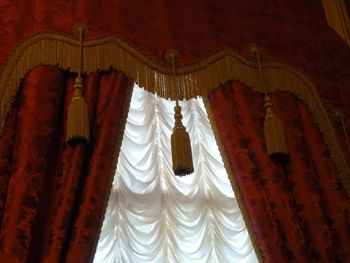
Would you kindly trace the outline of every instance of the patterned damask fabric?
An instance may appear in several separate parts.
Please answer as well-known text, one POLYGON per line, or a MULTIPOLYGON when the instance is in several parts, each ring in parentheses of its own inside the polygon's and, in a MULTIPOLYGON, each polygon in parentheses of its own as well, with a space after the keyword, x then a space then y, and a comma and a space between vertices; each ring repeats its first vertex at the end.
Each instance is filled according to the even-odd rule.
POLYGON ((65 122, 67 106, 72 96, 74 76, 52 67, 38 67, 27 75, 24 81, 15 106, 7 122, 5 133, 0 139, 0 222, 1 226, 0 239, 0 262, 8 263, 25 262, 87 262, 91 259, 98 234, 105 203, 112 177, 117 138, 121 128, 123 107, 127 92, 127 79, 121 72, 95 73, 89 75, 84 81, 85 86, 84 91, 89 112, 91 131, 91 141, 89 145, 68 146, 65 142, 65 122))
POLYGON ((291 161, 286 167, 282 167, 270 160, 266 152, 263 130, 264 113, 263 104, 263 96, 237 82, 224 85, 211 93, 209 99, 213 114, 237 184, 249 216, 264 262, 346 262, 350 257, 350 207, 336 170, 321 135, 312 120, 311 115, 305 106, 292 95, 287 93, 276 93, 271 95, 275 112, 281 120, 285 130, 291 161))

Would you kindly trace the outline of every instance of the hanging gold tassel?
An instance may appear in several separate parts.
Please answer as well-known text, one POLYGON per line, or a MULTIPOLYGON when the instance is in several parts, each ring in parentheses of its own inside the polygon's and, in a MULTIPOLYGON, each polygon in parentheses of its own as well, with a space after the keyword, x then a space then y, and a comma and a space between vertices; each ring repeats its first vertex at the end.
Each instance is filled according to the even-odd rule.
POLYGON ((89 124, 88 111, 87 106, 82 94, 83 85, 82 84, 82 77, 76 77, 75 81, 74 90, 74 94, 71 102, 68 108, 67 119, 67 142, 71 145, 75 145, 80 142, 88 142, 90 138, 89 135, 89 124))
POLYGON ((265 140, 268 154, 274 159, 283 162, 287 162, 289 159, 289 155, 285 137, 284 129, 283 129, 281 121, 278 118, 274 113, 272 104, 269 96, 265 95, 264 99, 265 105, 264 104, 265 111, 264 132, 265 136, 265 140))
POLYGON ((182 176, 193 173, 194 170, 193 165, 192 155, 189 135, 182 123, 181 118, 182 120, 181 107, 177 105, 174 107, 175 115, 174 113, 175 121, 175 125, 173 129, 173 132, 171 136, 171 144, 172 156, 173 168, 175 175, 182 176))
POLYGON ((268 154, 271 158, 284 164, 289 163, 289 155, 287 146, 285 136, 284 130, 281 122, 278 118, 274 113, 272 103, 269 96, 268 97, 268 92, 261 63, 260 52, 259 48, 256 44, 252 44, 250 49, 252 57, 257 60, 259 68, 260 77, 264 90, 265 95, 264 98, 265 118, 264 125, 264 132, 266 145, 268 154))
POLYGON ((188 133, 182 123, 182 119, 181 108, 178 103, 179 98, 181 98, 177 80, 176 69, 176 62, 179 58, 179 54, 175 49, 171 49, 166 51, 164 55, 166 60, 170 63, 172 63, 173 73, 174 85, 176 92, 176 105, 174 108, 175 113, 174 116, 175 120, 175 124, 171 138, 171 142, 172 158, 174 174, 178 176, 182 176, 193 173, 194 170, 193 165, 192 154, 189 134, 188 133))
POLYGON ((79 37, 79 44, 80 42, 79 51, 79 70, 78 75, 75 80, 73 97, 68 108, 67 119, 67 142, 73 146, 81 142, 88 142, 90 138, 89 133, 89 124, 88 111, 87 106, 82 93, 83 90, 82 77, 81 78, 82 71, 83 55, 82 57, 83 47, 83 38, 87 31, 86 26, 81 24, 76 24, 73 28, 74 33, 79 37))

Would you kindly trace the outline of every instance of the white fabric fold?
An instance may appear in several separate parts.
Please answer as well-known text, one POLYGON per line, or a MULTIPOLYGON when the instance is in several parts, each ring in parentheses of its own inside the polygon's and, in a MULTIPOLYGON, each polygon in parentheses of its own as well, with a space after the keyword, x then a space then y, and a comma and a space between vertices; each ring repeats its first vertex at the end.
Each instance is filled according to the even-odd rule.
POLYGON ((172 170, 170 138, 174 124, 173 113, 174 102, 164 100, 135 86, 132 97, 123 140, 113 184, 94 260, 95 263, 103 263, 182 262, 213 262, 217 263, 232 262, 249 263, 258 262, 250 239, 221 158, 202 99, 194 99, 181 103, 184 124, 190 135, 194 165, 194 173, 184 177, 175 177, 172 170))

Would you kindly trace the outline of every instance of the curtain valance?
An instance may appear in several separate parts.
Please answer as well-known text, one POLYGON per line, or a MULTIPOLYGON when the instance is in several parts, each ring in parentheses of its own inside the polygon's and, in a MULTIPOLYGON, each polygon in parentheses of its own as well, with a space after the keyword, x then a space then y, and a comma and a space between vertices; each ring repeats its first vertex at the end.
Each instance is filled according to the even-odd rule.
MULTIPOLYGON (((54 33, 40 33, 30 37, 18 45, 11 55, 0 76, 0 131, 1 133, 22 79, 26 73, 40 65, 53 65, 72 72, 78 72, 79 64, 78 54, 79 42, 74 38, 54 33)), ((147 90, 166 98, 174 99, 176 93, 172 73, 171 66, 154 60, 124 41, 115 37, 108 36, 85 41, 84 46, 83 72, 88 73, 98 71, 105 71, 111 68, 123 71, 129 77, 133 79, 141 86, 147 90)), ((179 66, 178 71, 182 97, 188 99, 198 96, 204 96, 222 84, 232 80, 237 80, 256 91, 263 92, 259 77, 258 67, 257 63, 242 56, 231 49, 226 49, 217 52, 195 63, 179 66)), ((313 115, 314 121, 320 129, 348 193, 350 192, 350 172, 327 110, 323 104, 314 85, 301 73, 289 66, 281 63, 267 62, 262 64, 269 92, 282 91, 290 92, 306 104, 313 115)))

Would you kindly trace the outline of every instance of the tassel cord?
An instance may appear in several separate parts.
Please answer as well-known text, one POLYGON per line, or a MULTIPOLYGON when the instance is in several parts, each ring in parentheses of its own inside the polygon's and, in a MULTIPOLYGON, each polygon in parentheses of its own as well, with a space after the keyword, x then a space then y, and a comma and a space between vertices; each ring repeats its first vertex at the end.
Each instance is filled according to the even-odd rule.
POLYGON ((81 78, 82 73, 83 61, 83 30, 84 29, 80 28, 79 33, 79 65, 78 78, 81 78))
POLYGON ((267 88, 264 75, 261 62, 260 52, 258 48, 256 48, 256 54, 258 62, 259 72, 261 80, 262 83, 265 96, 267 96, 268 95, 267 88))
POLYGON ((264 99, 265 103, 264 107, 266 110, 266 117, 270 117, 270 116, 274 115, 272 102, 271 101, 269 95, 268 97, 267 85, 266 85, 264 73, 262 68, 261 57, 260 53, 259 48, 255 46, 254 50, 256 53, 256 55, 258 63, 260 79, 260 81, 262 84, 265 98, 264 99))
POLYGON ((179 106, 179 102, 178 101, 180 96, 179 95, 179 90, 176 71, 176 66, 175 55, 173 55, 171 56, 172 68, 174 80, 174 85, 176 92, 176 104, 177 108, 179 106))

